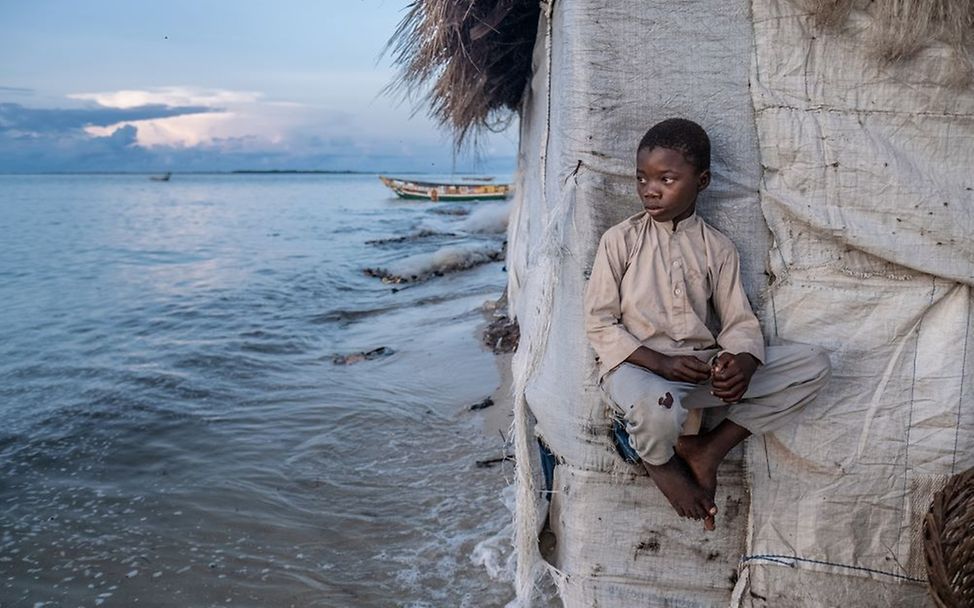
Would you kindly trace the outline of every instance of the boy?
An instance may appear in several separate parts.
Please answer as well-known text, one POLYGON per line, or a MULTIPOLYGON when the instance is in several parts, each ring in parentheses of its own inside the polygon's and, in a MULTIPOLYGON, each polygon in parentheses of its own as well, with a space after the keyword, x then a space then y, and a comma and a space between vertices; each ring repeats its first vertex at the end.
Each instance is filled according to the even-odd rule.
POLYGON ((705 529, 714 530, 716 469, 728 451, 752 434, 775 430, 805 406, 826 383, 830 370, 828 358, 815 348, 803 345, 765 346, 761 330, 741 284, 738 252, 731 241, 695 215, 696 196, 710 184, 710 141, 703 128, 686 119, 668 119, 650 128, 638 145, 636 161, 637 191, 645 210, 608 229, 600 241, 585 298, 585 328, 600 363, 600 384, 623 417, 633 447, 650 476, 680 516, 704 520, 705 529), (689 409, 708 408, 728 405, 726 418, 710 431, 697 436, 679 436, 689 409), (716 336, 709 328, 719 326, 716 336))

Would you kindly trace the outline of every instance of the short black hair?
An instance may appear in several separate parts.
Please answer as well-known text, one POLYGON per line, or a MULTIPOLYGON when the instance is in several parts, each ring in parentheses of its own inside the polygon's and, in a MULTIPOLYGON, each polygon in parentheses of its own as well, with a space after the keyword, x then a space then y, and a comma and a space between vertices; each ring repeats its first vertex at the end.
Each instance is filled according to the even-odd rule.
POLYGON ((690 120, 682 118, 670 118, 658 123, 649 129, 642 138, 637 149, 637 153, 643 150, 651 150, 659 147, 675 150, 683 154, 686 160, 701 172, 710 168, 711 147, 709 138, 705 130, 698 124, 690 120))

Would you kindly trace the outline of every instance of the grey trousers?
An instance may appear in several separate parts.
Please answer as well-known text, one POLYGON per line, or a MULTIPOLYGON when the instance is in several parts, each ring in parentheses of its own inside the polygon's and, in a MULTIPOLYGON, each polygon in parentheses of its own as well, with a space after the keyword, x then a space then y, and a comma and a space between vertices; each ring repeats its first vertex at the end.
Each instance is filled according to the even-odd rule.
MULTIPOLYGON (((758 367, 741 401, 730 406, 711 394, 711 383, 699 384, 667 380, 637 365, 624 363, 610 372, 602 381, 602 387, 625 422, 631 446, 647 464, 664 465, 674 455, 674 447, 688 416, 688 410, 721 407, 727 407, 727 418, 756 435, 779 428, 808 404, 829 380, 831 366, 828 357, 816 347, 802 344, 767 346, 765 364, 758 367), (668 392, 673 396, 671 407, 660 406, 659 399, 668 392)), ((718 351, 712 350, 693 353, 704 361, 709 361, 718 351)))

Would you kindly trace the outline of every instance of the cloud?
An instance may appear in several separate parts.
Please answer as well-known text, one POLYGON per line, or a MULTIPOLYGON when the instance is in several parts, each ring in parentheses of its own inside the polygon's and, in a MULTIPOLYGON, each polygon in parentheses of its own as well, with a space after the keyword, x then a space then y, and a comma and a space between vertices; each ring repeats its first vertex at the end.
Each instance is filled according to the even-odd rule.
POLYGON ((87 108, 32 108, 14 103, 0 103, 0 131, 11 130, 34 133, 59 132, 81 129, 87 126, 107 126, 129 121, 136 121, 213 112, 213 109, 203 106, 181 106, 147 105, 121 109, 101 107, 87 108))
POLYGON ((130 126, 125 126, 116 130, 106 138, 105 138, 109 144, 116 148, 130 148, 136 144, 137 132, 135 128, 130 126))
POLYGON ((172 86, 141 90, 123 90, 107 92, 83 93, 69 94, 67 98, 85 101, 92 101, 103 107, 126 109, 149 105, 223 107, 239 104, 255 103, 261 98, 261 94, 254 92, 172 86))
POLYGON ((0 93, 7 93, 21 95, 31 95, 35 92, 34 89, 21 87, 0 86, 0 93))
POLYGON ((204 108, 203 113, 175 112, 169 115, 121 118, 115 121, 88 124, 84 130, 91 137, 105 137, 124 126, 134 127, 137 133, 136 144, 146 148, 168 147, 181 148, 204 146, 219 146, 221 142, 229 140, 246 140, 253 146, 271 147, 299 140, 310 126, 344 126, 351 122, 349 116, 291 102, 265 101, 262 95, 254 92, 184 87, 164 87, 155 89, 69 94, 72 99, 96 102, 100 107, 118 110, 133 110, 146 107, 191 107, 204 108))
POLYGON ((230 125, 236 116, 231 112, 219 112, 207 114, 196 114, 146 120, 124 121, 104 126, 86 126, 83 131, 92 137, 107 137, 122 129, 131 129, 135 134, 135 144, 147 148, 162 146, 183 147, 190 147, 206 144, 211 144, 217 139, 243 135, 230 125))
POLYGON ((361 137, 350 141, 343 137, 330 138, 317 136, 270 147, 263 140, 246 137, 214 140, 211 144, 189 147, 143 147, 137 144, 138 131, 134 126, 124 125, 105 137, 92 137, 83 133, 46 133, 27 135, 0 131, 0 172, 126 172, 271 170, 275 169, 413 172, 487 171, 504 173, 513 170, 514 154, 489 156, 474 164, 469 158, 460 158, 454 163, 448 143, 431 143, 400 147, 378 139, 361 137))
MULTIPOLYGON (((221 171, 247 169, 375 170, 409 172, 448 172, 455 165, 448 139, 431 129, 415 129, 417 133, 404 134, 402 121, 372 115, 366 111, 354 114, 319 106, 265 99, 260 93, 185 87, 71 94, 73 100, 91 105, 79 108, 31 108, 13 103, 0 103, 0 172, 95 171, 221 171)), ((513 143, 485 155, 494 158, 494 166, 513 166, 513 143)), ((469 157, 456 159, 456 170, 477 170, 469 157)))

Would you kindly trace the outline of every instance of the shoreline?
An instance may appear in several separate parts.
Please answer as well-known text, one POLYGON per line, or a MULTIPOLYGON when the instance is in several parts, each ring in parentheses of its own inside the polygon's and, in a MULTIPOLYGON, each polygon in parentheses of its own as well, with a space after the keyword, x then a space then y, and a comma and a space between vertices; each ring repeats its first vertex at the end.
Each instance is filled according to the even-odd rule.
POLYGON ((501 454, 505 459, 512 458, 510 431, 513 420, 513 380, 512 361, 519 337, 518 325, 509 319, 507 312, 507 300, 505 291, 495 300, 487 300, 482 307, 484 322, 478 325, 475 335, 482 347, 494 355, 494 363, 499 376, 497 386, 488 397, 494 404, 477 411, 484 434, 491 440, 500 442, 501 454))
POLYGON ((513 353, 502 353, 494 355, 494 361, 500 376, 499 383, 497 387, 490 396, 493 401, 494 405, 481 410, 483 429, 487 436, 503 441, 503 447, 507 448, 510 441, 510 429, 513 419, 513 377, 511 365, 513 353))

